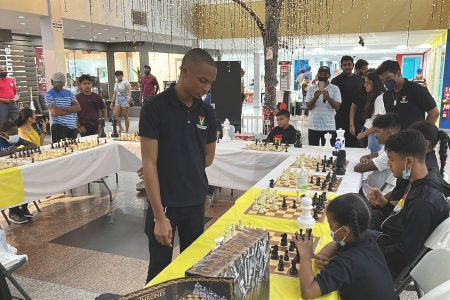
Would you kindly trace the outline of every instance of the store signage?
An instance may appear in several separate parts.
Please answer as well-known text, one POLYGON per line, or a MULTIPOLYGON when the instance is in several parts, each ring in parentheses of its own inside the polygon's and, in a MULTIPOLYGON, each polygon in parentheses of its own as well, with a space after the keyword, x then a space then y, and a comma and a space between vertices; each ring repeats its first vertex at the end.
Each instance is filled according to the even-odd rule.
POLYGON ((36 74, 38 86, 38 90, 39 94, 44 94, 47 92, 47 88, 46 83, 47 85, 45 74, 45 69, 44 65, 45 62, 43 52, 43 48, 41 47, 36 47, 35 50, 35 54, 36 74))
POLYGON ((281 61, 280 63, 279 61, 280 69, 280 90, 283 91, 288 91, 290 90, 291 80, 291 67, 292 63, 289 61, 281 61))
POLYGON ((62 20, 52 20, 51 22, 53 31, 62 32, 63 30, 63 24, 62 20))
POLYGON ((1 49, 0 56, 0 64, 6 66, 6 71, 8 72, 8 76, 13 76, 14 71, 12 63, 11 45, 6 45, 5 48, 1 49))

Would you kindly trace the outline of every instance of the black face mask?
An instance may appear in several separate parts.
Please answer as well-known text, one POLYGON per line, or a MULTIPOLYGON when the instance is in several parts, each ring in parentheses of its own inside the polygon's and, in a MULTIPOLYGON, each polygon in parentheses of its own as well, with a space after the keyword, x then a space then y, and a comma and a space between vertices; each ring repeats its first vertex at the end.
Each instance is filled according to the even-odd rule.
POLYGON ((150 73, 150 70, 146 70, 143 72, 147 75, 151 74, 150 73))
POLYGON ((0 72, 0 78, 3 78, 7 77, 7 72, 0 72))
POLYGON ((328 82, 326 81, 328 81, 328 77, 318 77, 318 81, 328 82))

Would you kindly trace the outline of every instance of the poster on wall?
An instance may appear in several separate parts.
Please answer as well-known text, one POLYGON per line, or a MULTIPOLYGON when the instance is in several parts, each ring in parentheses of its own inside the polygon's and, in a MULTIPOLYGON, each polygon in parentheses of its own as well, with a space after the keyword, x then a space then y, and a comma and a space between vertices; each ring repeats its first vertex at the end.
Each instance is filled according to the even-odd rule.
POLYGON ((294 89, 295 91, 299 91, 301 88, 301 84, 303 80, 303 75, 302 70, 306 72, 309 66, 309 61, 307 60, 295 60, 294 71, 294 89))
MULTIPOLYGON (((450 105, 450 51, 449 40, 447 39, 446 51, 445 56, 444 72, 443 73, 442 92, 440 109, 439 128, 446 130, 450 130, 450 119, 449 115, 450 105)), ((448 30, 448 34, 450 34, 450 30, 448 30)))
POLYGON ((45 74, 45 66, 44 68, 45 62, 43 52, 43 48, 41 47, 36 47, 35 50, 35 54, 36 74, 38 86, 38 93, 42 95, 46 93, 47 91, 46 79, 45 74))

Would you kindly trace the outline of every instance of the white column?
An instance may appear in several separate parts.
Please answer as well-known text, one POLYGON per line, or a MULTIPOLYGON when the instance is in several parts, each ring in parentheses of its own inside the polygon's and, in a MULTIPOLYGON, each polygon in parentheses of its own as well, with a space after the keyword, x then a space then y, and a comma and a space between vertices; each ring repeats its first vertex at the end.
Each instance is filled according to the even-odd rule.
POLYGON ((262 88, 261 87, 265 83, 261 81, 261 71, 264 66, 263 63, 263 53, 255 52, 257 53, 254 53, 254 100, 254 107, 258 109, 261 105, 260 106, 261 98, 261 92, 262 88))
POLYGON ((63 28, 60 31, 52 26, 52 21, 58 22, 62 22, 61 5, 61 0, 47 0, 49 9, 49 17, 41 17, 40 23, 41 27, 42 43, 45 62, 45 75, 47 82, 47 89, 51 89, 51 78, 54 73, 59 72, 66 74, 64 45, 63 28))

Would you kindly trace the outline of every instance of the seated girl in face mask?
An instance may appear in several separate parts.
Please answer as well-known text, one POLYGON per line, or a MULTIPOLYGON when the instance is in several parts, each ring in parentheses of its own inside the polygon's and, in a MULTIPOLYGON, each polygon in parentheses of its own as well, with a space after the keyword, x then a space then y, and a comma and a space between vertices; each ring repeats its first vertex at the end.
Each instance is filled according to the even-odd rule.
POLYGON ((338 290, 341 300, 359 299, 374 300, 379 299, 394 300, 394 286, 384 257, 377 245, 375 236, 366 234, 370 220, 370 213, 369 209, 359 194, 344 194, 334 199, 327 207, 326 214, 334 241, 327 245, 317 256, 313 254, 313 238, 305 237, 304 241, 300 239, 296 242, 301 261, 299 269, 300 284, 302 298, 308 299, 315 298, 338 290), (317 266, 323 270, 315 276, 312 270, 312 261, 315 257, 317 266))
MULTIPOLYGON (((18 127, 13 121, 7 121, 0 125, 0 156, 6 156, 15 153, 17 149, 24 148, 30 148, 35 147, 35 145, 23 139, 18 136, 18 127)), ((9 210, 9 217, 11 222, 18 224, 24 223, 28 222, 28 218, 24 215, 31 215, 27 208, 27 204, 25 204, 20 207, 14 207, 9 210)))
POLYGON ((45 138, 48 122, 45 118, 40 124, 42 129, 39 134, 34 127, 36 124, 36 115, 34 111, 29 108, 25 108, 20 110, 18 118, 16 122, 18 126, 18 133, 19 137, 28 141, 38 146, 42 146, 45 138))

